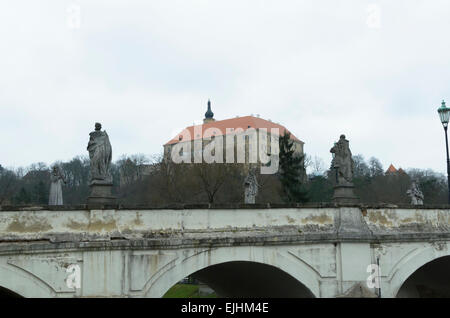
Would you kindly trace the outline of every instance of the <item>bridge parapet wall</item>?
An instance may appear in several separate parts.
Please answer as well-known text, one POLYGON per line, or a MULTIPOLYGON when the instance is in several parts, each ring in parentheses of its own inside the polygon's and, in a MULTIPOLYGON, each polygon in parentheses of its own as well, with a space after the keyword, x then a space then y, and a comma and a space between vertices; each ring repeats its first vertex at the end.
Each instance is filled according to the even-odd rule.
POLYGON ((285 206, 271 207, 258 205, 217 207, 204 205, 157 209, 144 207, 134 208, 116 207, 112 208, 68 207, 4 207, 0 210, 0 252, 4 246, 1 243, 14 242, 48 242, 56 246, 60 243, 85 244, 91 242, 94 246, 101 242, 112 242, 150 246, 210 245, 269 244, 283 244, 307 242, 329 242, 352 241, 361 242, 435 240, 446 239, 450 236, 450 209, 446 207, 435 207, 355 206, 322 205, 312 206, 285 206))

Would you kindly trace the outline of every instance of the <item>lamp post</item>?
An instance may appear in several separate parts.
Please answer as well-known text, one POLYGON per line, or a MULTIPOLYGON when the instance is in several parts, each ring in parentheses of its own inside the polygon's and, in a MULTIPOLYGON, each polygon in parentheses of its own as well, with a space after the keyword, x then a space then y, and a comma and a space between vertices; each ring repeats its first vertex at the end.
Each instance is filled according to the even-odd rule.
POLYGON ((443 100, 440 108, 438 108, 438 112, 441 122, 443 125, 445 133, 446 146, 447 162, 447 166, 448 186, 449 187, 448 194, 448 202, 450 205, 450 163, 449 152, 448 143, 447 130, 449 121, 450 113, 450 108, 446 107, 445 101, 443 100))

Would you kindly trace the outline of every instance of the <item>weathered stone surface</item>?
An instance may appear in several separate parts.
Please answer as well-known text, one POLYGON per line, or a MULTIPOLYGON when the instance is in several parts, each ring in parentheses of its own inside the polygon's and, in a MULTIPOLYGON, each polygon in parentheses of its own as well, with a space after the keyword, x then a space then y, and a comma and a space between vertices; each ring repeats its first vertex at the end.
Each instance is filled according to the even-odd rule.
POLYGON ((334 187, 333 201, 337 203, 345 205, 348 204, 354 204, 359 202, 359 200, 354 193, 354 187, 350 185, 338 185, 334 187))
MULTIPOLYGON (((55 243, 44 242, 0 243, 0 286, 26 297, 160 297, 171 287, 183 278, 204 269, 212 268, 218 264, 234 263, 234 274, 240 273, 242 264, 247 269, 258 269, 258 265, 251 268, 251 264, 264 264, 268 269, 264 282, 271 279, 274 284, 277 280, 269 276, 279 270, 291 276, 281 284, 288 292, 287 297, 294 295, 302 295, 316 297, 374 297, 373 289, 367 287, 366 280, 369 274, 366 269, 371 262, 371 255, 379 257, 382 270, 380 277, 383 297, 395 297, 401 287, 411 274, 425 264, 450 255, 450 242, 404 242, 368 244, 364 243, 328 242, 280 242, 276 245, 258 244, 249 240, 243 245, 235 245, 238 240, 228 237, 229 245, 215 245, 214 239, 209 239, 209 247, 198 239, 198 244, 184 244, 184 238, 170 239, 179 240, 178 248, 170 244, 155 244, 155 240, 149 239, 120 240, 55 243), (78 266, 81 282, 79 289, 70 289, 66 283, 70 274, 67 270, 72 265, 78 266), (302 286, 285 284, 293 281, 300 282, 302 286), (293 287, 302 289, 296 291, 293 287)), ((226 272, 215 271, 201 277, 222 277, 226 272)), ((232 280, 226 280, 227 285, 239 283, 232 280)), ((246 271, 245 275, 251 275, 252 271, 246 271)))
POLYGON ((441 240, 450 237, 450 209, 420 209, 385 207, 342 207, 330 205, 329 207, 300 207, 268 208, 264 205, 255 207, 253 205, 216 208, 204 206, 170 209, 127 208, 121 209, 103 204, 94 204, 77 208, 56 210, 42 207, 14 207, 5 212, 6 206, 0 213, 0 241, 10 241, 48 240, 56 242, 122 239, 155 239, 161 244, 170 244, 176 246, 181 243, 176 239, 184 238, 183 244, 193 244, 196 238, 206 245, 211 238, 212 244, 227 245, 231 242, 238 244, 270 244, 326 241, 331 242, 339 242, 352 241, 369 242, 380 240, 393 241, 441 240))
POLYGON ((102 205, 107 204, 114 204, 116 199, 112 194, 112 184, 92 184, 90 185, 91 191, 91 193, 87 200, 87 203, 91 205, 92 204, 98 204, 102 205))

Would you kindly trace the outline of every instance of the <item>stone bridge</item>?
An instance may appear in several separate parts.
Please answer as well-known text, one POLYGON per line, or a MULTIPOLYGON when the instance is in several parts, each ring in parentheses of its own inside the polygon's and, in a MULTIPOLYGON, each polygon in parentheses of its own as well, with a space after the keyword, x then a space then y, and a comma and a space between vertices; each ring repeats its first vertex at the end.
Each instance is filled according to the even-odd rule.
POLYGON ((432 206, 417 208, 409 206, 340 206, 332 204, 315 205, 260 205, 218 206, 202 205, 161 208, 113 206, 109 207, 77 206, 0 207, 0 296, 47 297, 161 297, 175 284, 191 274, 211 287, 221 296, 276 297, 429 297, 450 296, 450 210, 448 206, 432 206))

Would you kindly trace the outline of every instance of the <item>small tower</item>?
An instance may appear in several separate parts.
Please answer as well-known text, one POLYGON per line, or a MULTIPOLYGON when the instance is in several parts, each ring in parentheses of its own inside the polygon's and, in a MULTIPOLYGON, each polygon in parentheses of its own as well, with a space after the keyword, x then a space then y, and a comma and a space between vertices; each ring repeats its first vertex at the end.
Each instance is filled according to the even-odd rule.
POLYGON ((211 103, 209 99, 208 102, 208 106, 206 114, 205 112, 205 117, 203 121, 204 123, 204 124, 215 121, 214 117, 213 119, 214 114, 211 110, 211 103))

